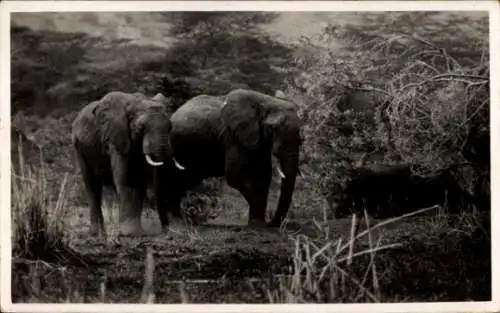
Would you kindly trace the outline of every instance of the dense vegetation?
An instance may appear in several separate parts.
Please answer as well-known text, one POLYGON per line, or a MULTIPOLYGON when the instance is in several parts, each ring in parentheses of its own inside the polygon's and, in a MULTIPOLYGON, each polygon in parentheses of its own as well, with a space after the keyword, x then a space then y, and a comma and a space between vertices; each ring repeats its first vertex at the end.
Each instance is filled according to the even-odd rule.
MULTIPOLYGON (((291 242, 274 234, 238 234, 235 244, 241 250, 216 254, 190 263, 179 258, 173 263, 158 265, 162 275, 188 282, 195 263, 215 274, 224 260, 229 262, 223 277, 234 275, 239 278, 270 274, 258 272, 258 266, 290 268, 291 272, 278 272, 280 279, 261 284, 229 299, 200 295, 200 290, 193 287, 191 295, 179 286, 180 301, 322 302, 483 300, 490 298, 490 237, 489 212, 466 212, 457 216, 437 215, 393 221, 388 227, 367 232, 357 246, 357 252, 348 251, 349 224, 329 219, 327 200, 335 186, 349 180, 350 169, 391 164, 412 164, 419 175, 428 175, 452 164, 468 160, 477 165, 477 171, 459 173, 463 188, 489 202, 489 78, 488 19, 449 15, 446 19, 436 12, 360 14, 356 23, 341 25, 329 24, 316 36, 303 38, 298 42, 283 42, 262 31, 260 26, 270 24, 279 15, 272 13, 164 13, 164 23, 170 23, 170 36, 177 38, 169 48, 135 45, 123 40, 94 37, 84 33, 69 33, 35 30, 13 25, 11 42, 12 136, 11 150, 13 169, 12 211, 14 222, 14 265, 20 274, 13 281, 13 296, 20 301, 96 301, 105 294, 95 285, 88 296, 74 295, 71 290, 58 290, 52 296, 39 286, 61 278, 66 285, 71 276, 64 271, 81 274, 75 264, 94 262, 99 258, 114 260, 122 253, 120 244, 132 249, 129 278, 117 273, 118 264, 105 270, 108 279, 118 285, 141 279, 144 271, 149 282, 150 260, 143 267, 137 243, 121 243, 113 246, 107 258, 101 243, 88 243, 80 206, 87 206, 70 142, 71 123, 78 109, 112 90, 137 91, 150 95, 160 92, 174 96, 176 106, 198 93, 223 94, 234 88, 248 88, 271 94, 280 89, 300 107, 300 115, 304 123, 301 168, 306 178, 298 182, 289 223, 300 225, 301 231, 291 242), (63 267, 63 274, 49 278, 44 274, 63 267), (187 277, 174 273, 177 268, 189 269, 187 277), (78 235, 67 233, 68 227, 79 227, 78 235), (261 298, 249 298, 255 291, 261 298)), ((226 221, 245 209, 245 204, 223 187, 220 179, 212 179, 191 192, 182 205, 192 219, 202 221, 226 215, 226 221)), ((223 247, 222 234, 197 231, 195 226, 186 242, 180 240, 174 244, 180 256, 213 251, 213 246, 205 246, 203 240, 223 247)), ((111 291, 107 301, 120 301, 140 291, 137 286, 129 294, 111 291)), ((165 286, 161 302, 174 302, 165 286)), ((164 247, 155 243, 156 256, 161 259, 164 247)), ((217 287, 235 289, 233 285, 217 287)), ((103 276, 100 270, 91 274, 103 276)))

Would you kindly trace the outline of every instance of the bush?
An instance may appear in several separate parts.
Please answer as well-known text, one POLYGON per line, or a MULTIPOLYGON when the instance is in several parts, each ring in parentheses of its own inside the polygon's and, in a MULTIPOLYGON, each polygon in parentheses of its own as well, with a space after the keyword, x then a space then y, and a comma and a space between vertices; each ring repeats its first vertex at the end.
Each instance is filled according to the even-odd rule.
MULTIPOLYGON (((331 185, 344 178, 343 171, 348 168, 363 166, 372 167, 379 165, 418 164, 418 174, 428 175, 442 168, 464 160, 463 152, 470 134, 479 125, 487 126, 489 122, 488 38, 485 32, 468 38, 473 45, 459 48, 436 34, 426 34, 427 29, 418 29, 427 40, 421 40, 418 32, 414 35, 401 34, 399 30, 407 26, 404 14, 395 15, 383 32, 371 24, 381 25, 383 20, 380 16, 367 19, 367 25, 338 27, 331 25, 326 26, 315 42, 311 37, 302 44, 314 47, 314 53, 299 55, 288 72, 286 91, 289 97, 297 100, 304 123, 303 132, 305 138, 302 153, 307 159, 310 172, 317 178, 317 185, 326 195, 331 185), (345 43, 346 48, 339 51, 337 41, 345 43)), ((489 130, 485 130, 482 134, 486 146, 489 130)), ((475 26, 482 27, 488 21, 482 20, 475 26)), ((421 18, 428 18, 425 12, 421 18)))
POLYGON ((181 204, 181 208, 187 221, 195 225, 204 223, 211 219, 218 217, 222 210, 220 206, 221 197, 221 179, 212 178, 214 179, 208 179, 201 183, 201 185, 188 191, 181 204))

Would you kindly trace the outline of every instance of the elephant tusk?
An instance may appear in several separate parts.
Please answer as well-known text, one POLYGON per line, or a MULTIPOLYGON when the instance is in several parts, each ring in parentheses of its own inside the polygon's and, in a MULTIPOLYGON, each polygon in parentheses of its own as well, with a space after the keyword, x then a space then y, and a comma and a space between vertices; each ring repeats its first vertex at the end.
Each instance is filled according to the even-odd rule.
POLYGON ((149 165, 154 166, 154 167, 163 165, 163 162, 157 162, 153 161, 149 155, 150 154, 146 154, 145 156, 146 160, 149 165))
POLYGON ((282 179, 285 179, 286 178, 285 174, 284 174, 279 166, 277 168, 279 174, 282 179))
POLYGON ((181 170, 185 170, 185 167, 183 166, 173 157, 174 164, 177 168, 181 170))

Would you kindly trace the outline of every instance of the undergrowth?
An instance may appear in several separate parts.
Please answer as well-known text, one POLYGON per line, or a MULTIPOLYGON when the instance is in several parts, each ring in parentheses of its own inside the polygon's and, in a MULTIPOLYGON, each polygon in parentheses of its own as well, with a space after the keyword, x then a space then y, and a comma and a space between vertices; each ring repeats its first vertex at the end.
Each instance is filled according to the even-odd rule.
MULTIPOLYGON (((22 151, 22 144, 20 140, 19 144, 18 163, 19 173, 13 172, 12 177, 12 192, 11 200, 13 227, 13 256, 16 258, 34 260, 42 260, 50 262, 66 263, 78 259, 78 253, 70 247, 67 237, 67 228, 64 223, 66 214, 67 204, 66 192, 68 180, 67 173, 63 178, 55 199, 53 191, 47 189, 47 182, 44 175, 45 168, 43 165, 38 172, 27 165, 24 159, 22 151)), ((43 164, 43 153, 40 148, 40 158, 43 164)))
POLYGON ((288 275, 279 275, 277 287, 267 290, 269 302, 274 303, 400 302, 425 301, 463 301, 463 299, 488 301, 491 297, 490 217, 488 213, 462 213, 457 215, 441 214, 434 215, 439 207, 434 206, 370 225, 370 219, 365 210, 366 229, 361 230, 353 214, 350 237, 345 239, 331 236, 328 222, 315 222, 318 232, 317 236, 310 237, 302 235, 291 236, 295 246, 292 273, 288 275))

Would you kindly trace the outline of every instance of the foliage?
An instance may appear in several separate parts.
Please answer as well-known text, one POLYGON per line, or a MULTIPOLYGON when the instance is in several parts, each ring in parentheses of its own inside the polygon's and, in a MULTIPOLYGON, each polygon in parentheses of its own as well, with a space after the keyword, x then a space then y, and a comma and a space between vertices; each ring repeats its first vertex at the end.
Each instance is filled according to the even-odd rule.
POLYGON ((88 103, 101 97, 108 92, 115 90, 134 92, 138 91, 148 94, 155 94, 158 90, 152 90, 154 83, 159 76, 157 70, 142 66, 162 57, 164 50, 160 48, 135 46, 128 44, 122 40, 109 40, 80 33, 64 33, 48 31, 36 31, 23 27, 13 26, 11 39, 12 71, 11 79, 12 99, 12 114, 22 109, 26 114, 44 116, 50 113, 53 117, 68 114, 88 103), (141 59, 136 58, 138 54, 142 55, 141 59))
POLYGON ((284 65, 288 61, 291 51, 285 44, 279 42, 260 30, 260 25, 272 22, 278 16, 274 13, 254 12, 219 12, 215 13, 195 12, 180 12, 178 13, 164 13, 166 21, 171 24, 171 34, 179 39, 167 52, 163 66, 166 73, 172 77, 185 78, 193 83, 199 78, 198 84, 192 84, 200 93, 219 94, 225 93, 239 85, 256 90, 273 94, 275 89, 282 83, 283 75, 274 68, 284 65))
POLYGON ((304 150, 319 181, 319 185, 326 189, 330 188, 331 180, 338 180, 344 168, 367 164, 394 163, 418 164, 421 172, 428 173, 463 159, 462 152, 470 130, 478 125, 489 125, 489 96, 487 19, 481 19, 466 25, 470 30, 464 33, 463 29, 451 27, 462 18, 452 16, 449 20, 435 20, 435 12, 412 12, 408 13, 374 14, 362 14, 360 23, 339 26, 327 24, 315 42, 312 38, 304 38, 302 44, 314 47, 314 53, 297 55, 287 80, 289 97, 299 99, 302 116, 306 123, 304 127, 305 145, 304 150), (450 30, 450 34, 443 35, 443 27, 450 30), (343 44, 344 49, 338 50, 338 41, 343 44))

